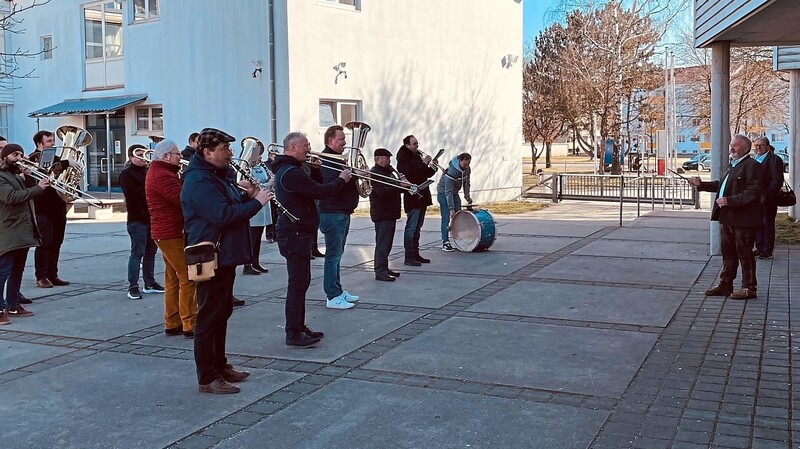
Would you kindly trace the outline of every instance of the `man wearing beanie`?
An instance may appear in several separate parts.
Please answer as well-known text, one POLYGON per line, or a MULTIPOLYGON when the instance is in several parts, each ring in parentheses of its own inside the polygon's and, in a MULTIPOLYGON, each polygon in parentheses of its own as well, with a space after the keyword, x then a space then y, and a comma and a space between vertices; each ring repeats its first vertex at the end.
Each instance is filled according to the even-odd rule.
POLYGON ((30 200, 43 194, 45 188, 49 187, 49 181, 46 177, 32 187, 26 187, 21 176, 18 162, 23 156, 23 148, 16 144, 7 144, 0 151, 0 325, 10 324, 10 317, 22 317, 33 316, 32 312, 26 310, 19 304, 21 281, 29 247, 40 245, 40 236, 35 217, 34 205, 30 200), (2 295, 5 290, 7 295, 2 295))
MULTIPOLYGON (((375 279, 379 281, 394 281, 396 277, 399 277, 400 273, 390 270, 388 264, 388 256, 391 251, 397 220, 401 217, 401 189, 379 182, 373 182, 371 192, 369 196, 371 220, 374 222, 376 243, 374 254, 374 263, 375 279)), ((384 148, 377 148, 374 153, 375 166, 371 168, 370 172, 387 178, 394 178, 394 171, 390 165, 392 153, 384 148)), ((403 182, 399 179, 398 186, 403 182)))

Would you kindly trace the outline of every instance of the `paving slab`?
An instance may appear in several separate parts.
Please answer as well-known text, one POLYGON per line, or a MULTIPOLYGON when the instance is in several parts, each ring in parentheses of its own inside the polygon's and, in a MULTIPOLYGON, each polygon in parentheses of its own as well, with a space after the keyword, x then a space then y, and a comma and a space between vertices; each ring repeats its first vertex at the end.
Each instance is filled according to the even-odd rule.
POLYGON ((684 261, 603 257, 569 255, 545 267, 533 274, 532 278, 592 281, 639 285, 655 285, 671 287, 689 287, 693 285, 705 265, 702 261, 684 261))
POLYGON ((68 220, 66 230, 66 234, 85 234, 95 236, 111 233, 126 233, 127 227, 126 221, 116 222, 77 221, 68 220))
POLYGON ((546 325, 454 317, 391 350, 365 366, 370 369, 438 376, 516 386, 601 396, 617 397, 621 395, 651 349, 657 336, 643 333, 546 325))
POLYGON ((549 220, 517 220, 511 221, 497 222, 497 232, 501 234, 520 234, 550 236, 573 237, 586 237, 604 228, 606 224, 590 223, 579 221, 549 220))
POLYGON ((702 243, 686 243, 635 241, 624 241, 602 239, 591 243, 573 252, 575 255, 598 256, 608 256, 632 258, 665 259, 700 261, 706 262, 709 258, 709 245, 702 243))
POLYGON ((267 370, 250 370, 251 376, 241 384, 241 393, 233 395, 205 395, 197 392, 194 361, 150 357, 127 354, 105 353, 89 357, 6 383, 3 394, 3 407, 14 414, 14 425, 3 429, 3 447, 19 449, 34 448, 88 449, 92 448, 147 449, 163 447, 195 431, 296 380, 301 375, 267 370))
POLYGON ((536 317, 635 325, 666 326, 685 297, 688 292, 647 289, 598 286, 576 284, 568 285, 559 283, 522 281, 470 307, 467 311, 528 316, 536 317))
MULTIPOLYGON (((237 272, 234 287, 234 295, 247 295, 266 298, 269 292, 272 297, 277 289, 280 295, 285 295, 288 279, 287 271, 285 264, 263 263, 262 261, 262 266, 269 269, 269 272, 257 276, 253 275, 242 275, 242 268, 237 268, 237 272)), ((322 270, 312 270, 312 277, 322 276, 322 270)))
MULTIPOLYGON (((363 264, 373 259, 374 251, 374 246, 366 245, 357 245, 348 243, 345 248, 341 261, 341 267, 351 267, 363 264)), ((271 251, 266 253, 262 253, 260 257, 261 262, 269 264, 285 265, 285 258, 280 255, 279 251, 271 251)), ((322 267, 324 264, 324 258, 320 257, 311 261, 312 267, 322 267)), ((319 248, 324 253, 324 245, 319 248)))
MULTIPOLYGON (((401 272, 401 276, 394 282, 381 282, 375 280, 373 271, 352 273, 342 276, 342 283, 354 294, 358 295, 363 302, 404 306, 438 308, 443 306, 492 282, 491 279, 472 277, 459 277, 457 281, 449 282, 441 282, 441 275, 433 274, 425 274, 415 271, 405 270, 406 266, 396 262, 390 263, 390 267, 401 272)), ((313 288, 309 289, 307 297, 313 299, 327 299, 322 288, 313 288)))
MULTIPOLYGON (((403 265, 403 270, 418 272, 433 272, 501 276, 509 274, 539 259, 541 256, 526 253, 518 254, 503 253, 491 250, 480 252, 445 252, 438 249, 421 252, 423 256, 430 259, 431 263, 416 267, 403 265)), ((390 260, 390 266, 402 265, 403 255, 390 260)))
POLYGON ((690 242, 708 245, 710 235, 708 229, 694 229, 662 228, 626 227, 615 230, 603 237, 604 240, 637 240, 653 242, 690 242))
POLYGON ((491 245, 490 250, 495 251, 530 253, 534 253, 545 254, 557 251, 579 240, 579 238, 563 237, 543 237, 527 236, 523 237, 499 234, 496 241, 491 245))
POLYGON ((36 313, 35 317, 14 320, 14 330, 40 333, 54 335, 106 340, 158 324, 162 324, 164 307, 163 294, 146 294, 142 300, 133 301, 127 298, 124 291, 97 290, 93 292, 60 299, 53 301, 33 304, 28 308, 36 313))
POLYGON ((437 448, 441 449, 472 448, 546 448, 551 449, 587 447, 609 413, 561 405, 513 401, 508 399, 395 385, 382 385, 356 380, 337 380, 332 385, 305 398, 266 420, 220 444, 220 448, 262 447, 264 441, 278 441, 283 449, 319 448, 334 449, 437 448))
POLYGON ((643 216, 633 222, 628 226, 635 227, 663 228, 708 230, 709 228, 708 216, 704 219, 686 217, 672 216, 643 216))
MULTIPOLYGON (((0 341, 0 372, 9 371, 73 351, 73 349, 48 346, 30 343, 10 341, 0 341)), ((30 318, 20 318, 24 320, 30 318)), ((17 320, 14 319, 15 325, 17 320)))
MULTIPOLYGON (((325 332, 325 338, 312 348, 302 349, 285 346, 285 324, 284 305, 280 303, 259 303, 236 309, 228 324, 227 341, 227 352, 255 356, 272 357, 329 363, 362 346, 420 317, 418 313, 376 310, 356 307, 348 310, 336 310, 328 309, 322 305, 306 305, 306 322, 312 329, 325 332)), ((192 349, 193 342, 182 338, 168 337, 162 333, 142 340, 146 344, 184 349, 192 349)))
POLYGON ((124 251, 130 252, 130 239, 129 235, 115 235, 100 235, 99 236, 85 235, 76 236, 65 239, 62 245, 62 251, 67 253, 88 254, 103 254, 124 251))
MULTIPOLYGON (((59 277, 75 283, 96 285, 127 282, 127 269, 129 257, 129 253, 106 254, 101 257, 92 256, 69 260, 59 260, 59 277)), ((155 258, 155 267, 156 281, 163 284, 163 278, 164 266, 162 257, 159 251, 155 258)), ((142 287, 142 281, 140 277, 140 287, 142 287)))

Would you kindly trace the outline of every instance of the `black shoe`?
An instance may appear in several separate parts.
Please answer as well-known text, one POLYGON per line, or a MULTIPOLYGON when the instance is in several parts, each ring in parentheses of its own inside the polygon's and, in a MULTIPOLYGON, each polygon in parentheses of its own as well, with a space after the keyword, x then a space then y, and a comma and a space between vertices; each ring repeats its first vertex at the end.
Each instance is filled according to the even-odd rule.
POLYGON ((415 260, 421 263, 430 263, 431 261, 432 260, 422 257, 421 255, 417 254, 415 257, 415 260))
POLYGON ((323 332, 316 332, 311 329, 307 326, 303 326, 303 328, 302 333, 307 336, 311 338, 316 338, 320 339, 325 337, 323 332))
POLYGON ((753 256, 758 257, 762 254, 761 253, 758 249, 752 251, 753 256))
POLYGON ((246 275, 259 275, 262 273, 260 272, 255 269, 250 265, 245 265, 243 269, 243 274, 246 275))
POLYGON ((317 248, 314 248, 312 251, 312 256, 317 257, 324 257, 325 255, 325 254, 320 252, 317 248))
POLYGON ((423 264, 415 259, 406 258, 404 262, 404 265, 413 266, 420 266, 423 264))
POLYGON ((375 277, 375 280, 379 281, 383 281, 392 282, 396 279, 387 273, 377 273, 375 277))
POLYGON ((178 328, 166 328, 164 332, 168 336, 174 336, 181 335, 183 332, 181 327, 176 327, 178 328))
POLYGON ((21 293, 19 296, 19 303, 29 305, 27 304, 32 304, 32 300, 31 300, 23 295, 21 293))
POLYGON ((760 259, 772 259, 773 257, 773 255, 771 254, 762 253, 757 256, 760 259))
POLYGON ((310 346, 320 341, 320 338, 313 338, 301 333, 297 336, 292 337, 288 335, 286 337, 285 344, 289 346, 306 347, 310 346))
POLYGON ((254 264, 253 263, 252 268, 262 273, 268 273, 270 269, 260 266, 260 264, 254 264))
POLYGON ((389 275, 390 275, 396 278, 400 276, 400 273, 392 270, 390 269, 387 270, 387 271, 389 275))
POLYGON ((194 337, 194 331, 192 330, 190 331, 183 331, 183 334, 186 339, 193 339, 194 337))
POLYGON ((245 305, 245 301, 243 300, 238 299, 235 297, 233 297, 232 300, 233 306, 236 307, 237 307, 245 305))

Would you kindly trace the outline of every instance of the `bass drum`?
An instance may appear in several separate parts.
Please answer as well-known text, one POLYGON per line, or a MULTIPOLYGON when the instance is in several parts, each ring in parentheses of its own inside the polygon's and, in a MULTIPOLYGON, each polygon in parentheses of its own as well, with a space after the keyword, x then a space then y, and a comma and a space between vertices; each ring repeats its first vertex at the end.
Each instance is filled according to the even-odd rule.
POLYGON ((484 251, 489 249, 496 239, 495 224, 493 217, 487 210, 481 209, 474 210, 462 210, 456 213, 453 218, 451 232, 452 237, 450 241, 453 247, 463 252, 480 251, 484 251))

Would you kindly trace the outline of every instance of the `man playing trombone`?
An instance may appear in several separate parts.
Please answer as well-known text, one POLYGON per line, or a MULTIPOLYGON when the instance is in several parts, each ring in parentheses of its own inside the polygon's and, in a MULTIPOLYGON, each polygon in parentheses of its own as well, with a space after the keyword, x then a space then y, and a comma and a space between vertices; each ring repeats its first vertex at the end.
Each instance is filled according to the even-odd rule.
POLYGON ((144 293, 164 293, 164 288, 155 281, 154 270, 157 247, 151 236, 150 215, 146 198, 145 184, 149 163, 144 153, 149 151, 145 146, 136 144, 128 147, 129 163, 119 174, 119 183, 124 196, 127 212, 127 229, 131 242, 131 250, 128 265, 128 288, 127 297, 133 300, 142 299, 138 286, 140 265, 144 282, 144 293))
POLYGON ((311 178, 301 168, 308 155, 310 145, 305 135, 297 132, 287 134, 284 140, 284 154, 277 156, 273 165, 275 176, 275 189, 277 198, 297 220, 293 221, 284 214, 279 214, 276 225, 276 232, 280 253, 286 259, 288 279, 285 310, 286 324, 286 345, 303 347, 313 345, 323 337, 325 333, 312 331, 305 323, 305 296, 311 280, 311 256, 312 242, 316 237, 320 217, 314 200, 339 196, 348 188, 346 184, 351 180, 350 170, 344 169, 329 183, 321 184, 311 178))
POLYGON ((7 144, 0 151, 0 325, 10 324, 9 316, 20 317, 33 316, 32 312, 25 310, 20 304, 20 287, 29 247, 40 244, 40 236, 31 200, 42 195, 49 185, 49 180, 45 177, 32 187, 26 187, 20 175, 20 167, 16 164, 23 156, 23 148, 16 144, 7 144))

